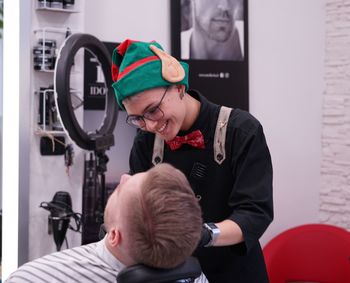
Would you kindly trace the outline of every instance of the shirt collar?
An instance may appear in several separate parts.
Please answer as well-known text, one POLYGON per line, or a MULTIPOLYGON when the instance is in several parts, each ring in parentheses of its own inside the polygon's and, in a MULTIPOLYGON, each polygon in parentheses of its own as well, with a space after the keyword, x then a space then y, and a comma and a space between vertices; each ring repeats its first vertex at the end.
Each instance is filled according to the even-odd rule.
POLYGON ((124 268, 125 268, 125 265, 118 260, 107 248, 105 243, 106 237, 98 242, 97 241, 96 251, 98 256, 111 267, 115 270, 120 271, 124 268))

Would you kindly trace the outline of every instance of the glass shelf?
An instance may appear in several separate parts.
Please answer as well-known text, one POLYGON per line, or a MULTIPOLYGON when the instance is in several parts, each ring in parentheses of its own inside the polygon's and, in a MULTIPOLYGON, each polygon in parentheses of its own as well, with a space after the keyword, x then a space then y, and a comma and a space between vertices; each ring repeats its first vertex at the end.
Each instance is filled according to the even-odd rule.
POLYGON ((50 135, 57 136, 64 136, 67 134, 63 131, 46 130, 44 130, 40 128, 35 131, 35 133, 36 135, 41 136, 46 136, 50 135))
POLYGON ((36 10, 39 11, 50 11, 55 12, 72 13, 80 13, 80 11, 73 9, 67 9, 59 8, 43 7, 37 7, 36 10))
POLYGON ((36 6, 36 10, 39 11, 49 11, 63 13, 78 13, 81 11, 76 10, 77 5, 76 7, 75 3, 73 3, 77 1, 55 1, 57 2, 46 0, 37 0, 36 6))
POLYGON ((54 73, 54 69, 34 69, 34 71, 39 72, 50 73, 54 73))

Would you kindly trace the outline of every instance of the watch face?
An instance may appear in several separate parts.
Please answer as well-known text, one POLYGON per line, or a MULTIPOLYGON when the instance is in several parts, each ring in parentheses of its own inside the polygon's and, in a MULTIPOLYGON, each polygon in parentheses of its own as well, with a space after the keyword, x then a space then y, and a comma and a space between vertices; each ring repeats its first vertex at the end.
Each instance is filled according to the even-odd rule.
POLYGON ((218 229, 218 227, 213 223, 208 223, 206 224, 210 227, 208 228, 215 230, 213 229, 218 229))
POLYGON ((220 229, 213 223, 205 223, 204 226, 209 230, 211 237, 211 239, 207 245, 204 246, 206 247, 210 247, 214 245, 216 241, 220 234, 220 229))

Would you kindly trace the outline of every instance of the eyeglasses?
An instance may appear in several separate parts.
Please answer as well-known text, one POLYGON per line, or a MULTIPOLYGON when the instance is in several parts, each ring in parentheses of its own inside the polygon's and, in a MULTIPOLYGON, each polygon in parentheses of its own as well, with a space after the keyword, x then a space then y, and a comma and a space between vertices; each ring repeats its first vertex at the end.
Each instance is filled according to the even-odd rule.
POLYGON ((157 121, 161 119, 164 115, 164 113, 160 108, 160 106, 169 88, 170 87, 167 87, 161 99, 158 104, 153 107, 152 107, 146 111, 143 115, 128 115, 126 119, 126 123, 134 127, 139 128, 144 128, 146 125, 145 119, 152 121, 157 121))

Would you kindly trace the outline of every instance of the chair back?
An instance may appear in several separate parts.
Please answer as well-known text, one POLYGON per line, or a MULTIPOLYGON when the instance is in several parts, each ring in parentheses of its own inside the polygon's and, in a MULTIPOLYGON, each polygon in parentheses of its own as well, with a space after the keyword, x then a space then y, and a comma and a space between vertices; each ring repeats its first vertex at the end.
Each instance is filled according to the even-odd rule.
POLYGON ((280 234, 274 238, 264 247, 263 251, 269 277, 271 283, 300 282, 345 283, 350 283, 350 233, 344 229, 335 226, 323 224, 307 224, 290 229, 280 234))
POLYGON ((189 283, 194 282, 195 279, 201 275, 202 271, 199 263, 197 259, 193 257, 189 257, 184 263, 175 268, 169 269, 161 269, 149 267, 141 264, 131 266, 124 269, 118 274, 117 279, 117 283, 171 283, 184 282, 189 283))

